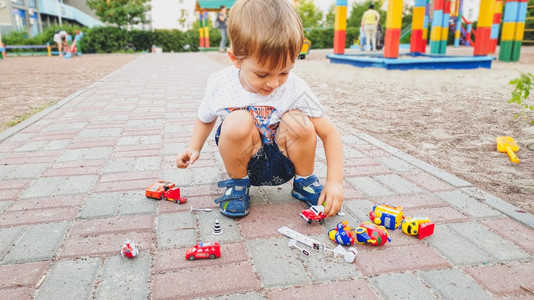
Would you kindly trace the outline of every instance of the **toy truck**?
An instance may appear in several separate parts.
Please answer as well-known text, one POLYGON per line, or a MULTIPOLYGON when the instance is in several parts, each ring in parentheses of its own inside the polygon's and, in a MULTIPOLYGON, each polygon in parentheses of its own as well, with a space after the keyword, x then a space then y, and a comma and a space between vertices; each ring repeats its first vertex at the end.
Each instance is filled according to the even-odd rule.
POLYGON ((180 188, 175 187, 174 183, 166 181, 160 181, 153 184, 146 189, 145 193, 146 197, 152 198, 160 200, 167 200, 182 204, 188 200, 184 197, 181 197, 180 188))
POLYGON ((324 213, 324 207, 321 205, 314 205, 316 206, 312 206, 308 209, 303 210, 300 215, 303 219, 304 219, 310 224, 315 220, 319 222, 321 224, 323 224, 326 217, 324 213))
POLYGON ((401 206, 392 206, 385 203, 380 203, 382 204, 375 205, 369 215, 370 220, 374 222, 375 224, 384 226, 385 228, 393 230, 400 227, 401 223, 404 218, 402 208, 401 206))
POLYGON ((403 220, 401 224, 401 228, 403 232, 409 235, 416 236, 420 239, 422 239, 433 234, 434 230, 435 224, 431 222, 428 218, 418 217, 412 218, 407 218, 403 220))

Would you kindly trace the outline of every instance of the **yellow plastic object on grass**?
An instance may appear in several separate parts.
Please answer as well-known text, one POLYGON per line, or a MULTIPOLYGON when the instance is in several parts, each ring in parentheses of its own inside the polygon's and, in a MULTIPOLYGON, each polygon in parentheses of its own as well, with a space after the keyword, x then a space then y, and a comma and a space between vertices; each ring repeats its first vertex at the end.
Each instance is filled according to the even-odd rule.
POLYGON ((520 149, 512 137, 506 136, 500 136, 496 138, 497 148, 498 152, 506 152, 508 155, 511 161, 515 163, 520 163, 520 161, 514 153, 520 149))

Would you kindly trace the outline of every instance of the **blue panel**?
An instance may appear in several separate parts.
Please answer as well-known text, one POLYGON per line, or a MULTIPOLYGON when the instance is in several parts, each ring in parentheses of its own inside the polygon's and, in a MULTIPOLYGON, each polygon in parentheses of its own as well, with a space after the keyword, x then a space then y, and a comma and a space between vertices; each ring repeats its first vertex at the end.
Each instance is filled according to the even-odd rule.
POLYGON ((503 22, 516 22, 516 18, 518 10, 518 2, 507 2, 505 6, 503 18, 503 22))
POLYGON ((347 4, 348 0, 336 0, 336 6, 347 6, 347 4))
POLYGON ((426 6, 426 0, 415 0, 414 5, 414 7, 417 7, 426 6))
POLYGON ((518 23, 522 23, 525 22, 527 10, 527 2, 518 2, 519 5, 517 14, 516 19, 518 23))
POLYGON ((330 54, 326 56, 329 58, 331 63, 337 63, 348 64, 359 67, 371 67, 384 68, 390 70, 400 70, 423 69, 430 70, 453 69, 464 69, 491 68, 491 64, 495 57, 491 56, 451 56, 439 55, 411 54, 402 56, 410 56, 418 58, 408 58, 392 59, 384 58, 380 55, 359 54, 347 55, 336 55, 330 54))
POLYGON ((434 11, 432 23, 432 26, 441 26, 442 24, 443 15, 443 11, 439 10, 441 11, 434 11))
POLYGON ((492 27, 490 37, 490 39, 496 39, 498 38, 499 30, 500 25, 498 24, 493 24, 492 27))
POLYGON ((446 13, 447 14, 443 14, 443 15, 442 25, 440 25, 444 28, 448 28, 449 26, 449 22, 450 14, 446 13))

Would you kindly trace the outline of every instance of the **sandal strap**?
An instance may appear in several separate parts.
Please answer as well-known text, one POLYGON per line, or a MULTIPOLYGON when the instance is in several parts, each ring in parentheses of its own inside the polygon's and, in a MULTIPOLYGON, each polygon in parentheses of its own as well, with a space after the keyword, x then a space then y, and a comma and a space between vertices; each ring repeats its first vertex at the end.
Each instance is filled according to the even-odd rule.
POLYGON ((236 190, 234 185, 230 187, 227 187, 226 191, 225 191, 224 195, 214 200, 215 203, 226 202, 226 201, 235 200, 245 200, 247 197, 247 191, 248 187, 246 187, 240 190, 236 190))
POLYGON ((311 185, 315 182, 319 181, 318 177, 314 174, 303 180, 301 182, 303 186, 307 186, 306 187, 311 185))
POLYGON ((247 179, 231 179, 223 181, 218 182, 218 187, 230 187, 237 186, 246 187, 250 187, 250 179, 246 178, 247 179))

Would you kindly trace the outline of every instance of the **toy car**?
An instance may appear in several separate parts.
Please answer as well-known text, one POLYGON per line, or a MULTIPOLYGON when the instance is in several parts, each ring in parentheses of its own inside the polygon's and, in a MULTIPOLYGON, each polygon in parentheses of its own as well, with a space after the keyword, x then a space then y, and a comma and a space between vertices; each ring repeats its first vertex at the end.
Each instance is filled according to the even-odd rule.
POLYGON ((407 234, 410 235, 418 236, 419 239, 423 239, 424 237, 429 236, 433 234, 435 225, 427 218, 417 217, 412 218, 407 218, 402 221, 401 226, 402 231, 407 234))
POLYGON ((354 244, 355 240, 355 236, 354 232, 351 231, 351 227, 348 225, 348 221, 343 221, 339 223, 338 223, 335 229, 329 230, 328 235, 330 239, 338 244, 343 245, 349 246, 354 244))
POLYGON ((388 232, 384 226, 378 226, 374 224, 369 221, 365 221, 359 225, 359 227, 355 229, 356 237, 356 243, 361 244, 369 243, 373 245, 378 246, 383 245, 389 241, 390 243, 391 239, 388 236, 388 232))
POLYGON ((308 209, 303 210, 300 215, 303 218, 310 224, 315 220, 319 222, 321 224, 323 224, 326 217, 324 213, 324 207, 321 205, 314 205, 316 206, 312 206, 308 209))
POLYGON ((218 242, 201 242, 187 250, 185 255, 185 259, 192 261, 196 259, 214 259, 220 257, 220 246, 218 242))
POLYGON ((182 204, 188 200, 184 197, 181 197, 180 192, 180 188, 176 188, 174 183, 165 181, 159 181, 146 189, 146 196, 150 198, 154 198, 160 200, 167 200, 182 204))
POLYGON ((156 199, 161 200, 165 191, 175 188, 175 184, 171 182, 165 181, 159 181, 149 186, 145 191, 146 198, 147 197, 156 199))
POLYGON ((132 258, 138 255, 139 251, 136 247, 134 242, 132 241, 125 241, 121 249, 121 255, 124 257, 132 258))
POLYGON ((402 208, 401 206, 392 206, 385 203, 380 203, 382 204, 375 205, 369 215, 370 220, 374 222, 375 224, 384 226, 385 228, 393 230, 400 227, 401 223, 404 218, 402 208))

